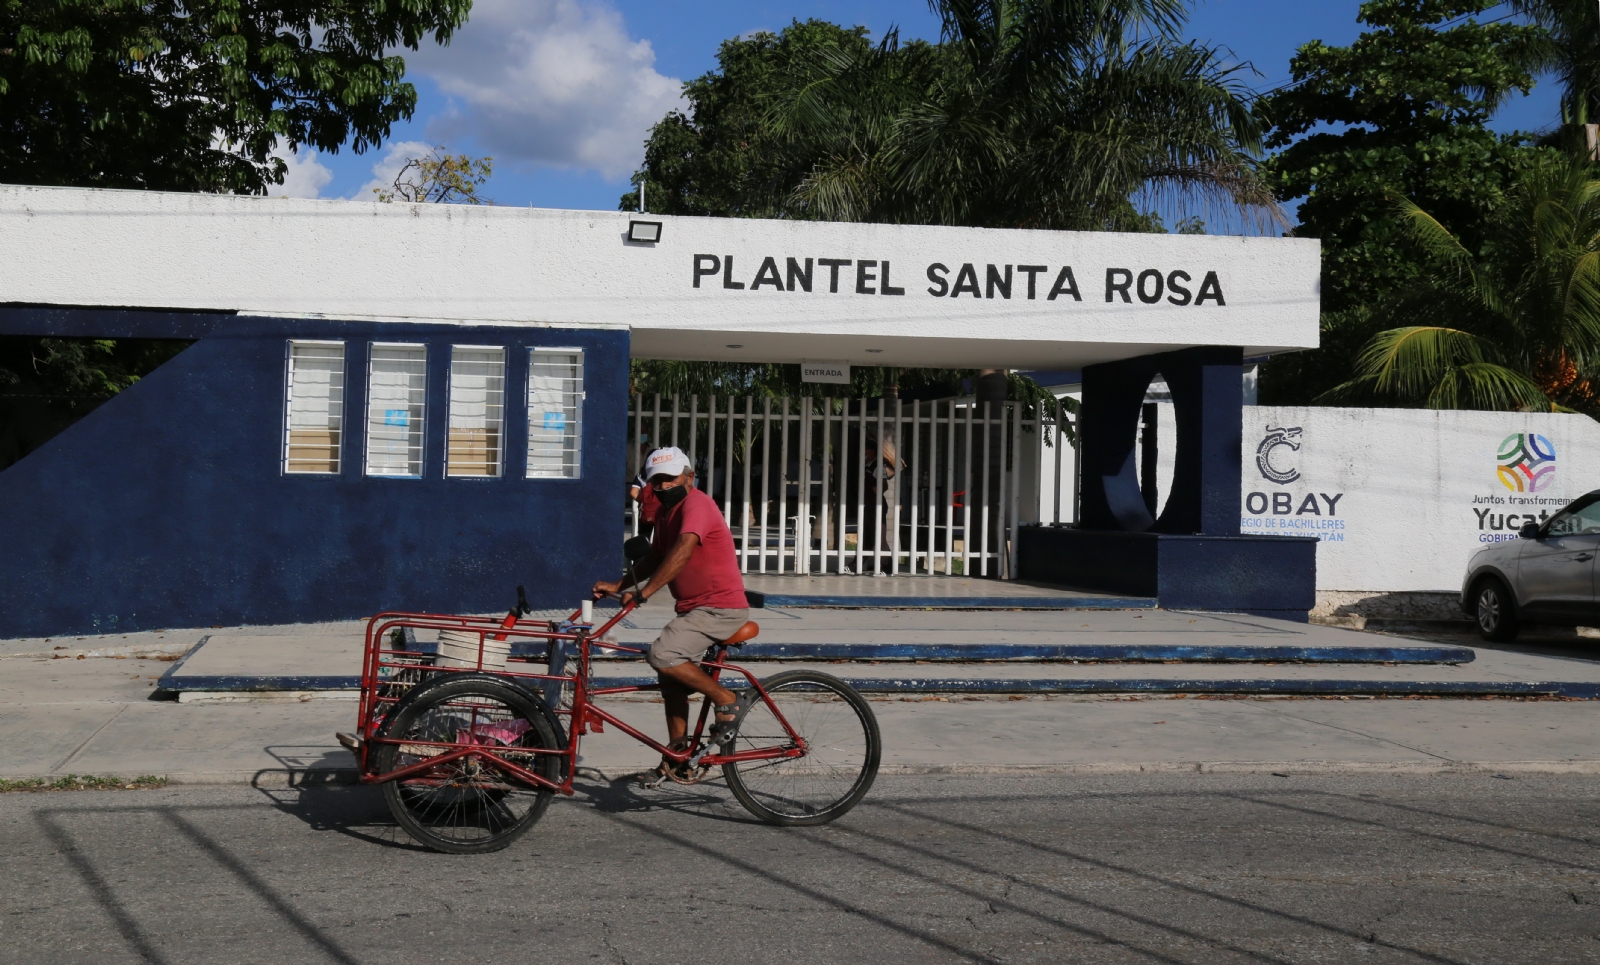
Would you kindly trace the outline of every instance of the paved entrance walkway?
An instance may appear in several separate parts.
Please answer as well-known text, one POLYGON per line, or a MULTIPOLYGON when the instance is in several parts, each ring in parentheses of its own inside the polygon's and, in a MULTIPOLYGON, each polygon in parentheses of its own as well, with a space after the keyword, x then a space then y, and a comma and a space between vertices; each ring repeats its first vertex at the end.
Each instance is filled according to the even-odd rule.
MULTIPOLYGON (((922 772, 995 768, 1087 770, 1294 770, 1475 768, 1600 771, 1594 735, 1600 722, 1600 700, 1518 700, 1360 699, 1360 686, 1506 689, 1537 684, 1600 690, 1600 643, 1570 635, 1512 647, 1466 647, 1470 662, 1417 664, 1062 660, 754 662, 758 675, 807 664, 880 691, 870 698, 883 728, 887 769, 922 772), (1252 687, 1305 688, 1333 681, 1348 696, 1329 699, 1209 699, 1126 696, 1162 688, 1237 693, 1252 687), (1108 695, 961 694, 962 687, 997 680, 1034 686, 1061 680, 1108 695), (924 680, 924 692, 912 695, 883 692, 902 680, 924 680)), ((308 626, 199 629, 109 637, 0 642, 0 777, 38 777, 55 774, 165 774, 196 782, 336 778, 351 762, 331 734, 354 723, 355 705, 350 691, 192 692, 186 702, 150 699, 163 675, 185 651, 194 654, 181 668, 198 676, 355 675, 363 625, 354 622, 308 626)), ((1436 644, 1391 636, 1247 617, 1162 611, 945 611, 776 608, 759 614, 763 641, 794 646, 860 641, 881 645, 976 641, 1023 650, 1051 640, 1062 646, 1166 647, 1179 640, 1201 652, 1227 647, 1364 648, 1377 653, 1436 644)), ((610 774, 650 763, 642 747, 613 733, 584 744, 584 765, 610 774)), ((649 642, 671 609, 651 606, 638 613, 621 634, 624 641, 649 642)), ((660 705, 643 696, 617 703, 625 719, 652 732, 659 727, 660 705)), ((637 676, 638 662, 605 662, 599 676, 637 676)))
MULTIPOLYGON (((869 698, 883 733, 885 773, 978 772, 1000 770, 1079 772, 1216 771, 1279 773, 1472 770, 1600 773, 1600 701, 1388 699, 1222 699, 1067 696, 879 696, 869 698)), ((83 774, 122 776, 165 775, 179 782, 276 784, 348 780, 354 763, 332 736, 355 725, 356 703, 350 694, 293 693, 191 703, 148 700, 165 665, 153 659, 103 657, 80 660, 14 656, 0 659, 0 778, 13 779, 83 774)), ((582 766, 611 777, 650 766, 651 753, 625 736, 609 732, 584 739, 582 766)), ((624 719, 652 734, 661 731, 661 706, 645 697, 607 703, 624 719)))

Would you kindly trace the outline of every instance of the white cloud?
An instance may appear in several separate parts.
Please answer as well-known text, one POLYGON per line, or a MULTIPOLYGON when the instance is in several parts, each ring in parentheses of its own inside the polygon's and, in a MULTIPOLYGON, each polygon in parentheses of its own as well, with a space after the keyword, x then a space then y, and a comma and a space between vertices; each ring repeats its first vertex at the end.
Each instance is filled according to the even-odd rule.
POLYGON ((500 163, 529 162, 598 171, 613 179, 631 173, 641 161, 648 129, 681 100, 681 82, 654 70, 655 55, 649 41, 629 39, 620 13, 594 0, 475 0, 470 18, 447 48, 425 43, 420 51, 401 51, 411 71, 431 78, 458 103, 454 111, 432 119, 428 135, 447 144, 454 138, 470 136, 500 163))
POLYGON ((426 157, 435 147, 424 141, 402 141, 384 144, 384 154, 372 164, 372 178, 352 195, 350 200, 365 201, 378 201, 375 189, 387 190, 391 188, 397 174, 410 159, 426 157))
POLYGON ((279 146, 271 152, 272 156, 282 158, 288 166, 282 185, 268 185, 268 194, 273 197, 308 198, 319 198, 322 189, 335 177, 333 171, 319 161, 316 150, 304 147, 298 152, 289 151, 279 146))

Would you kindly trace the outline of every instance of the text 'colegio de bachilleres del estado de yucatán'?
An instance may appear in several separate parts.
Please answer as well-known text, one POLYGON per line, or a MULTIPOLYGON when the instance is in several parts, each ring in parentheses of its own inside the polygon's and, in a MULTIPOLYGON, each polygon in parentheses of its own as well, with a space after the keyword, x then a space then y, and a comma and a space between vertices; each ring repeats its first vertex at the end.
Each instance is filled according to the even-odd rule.
MULTIPOLYGON (((694 288, 717 287, 730 290, 904 296, 907 287, 894 285, 895 271, 889 260, 785 257, 781 268, 777 257, 763 257, 752 276, 738 269, 733 255, 697 254, 693 256, 692 282, 694 288)), ((953 266, 934 261, 925 270, 927 296, 957 298, 965 295, 977 299, 1084 300, 1083 292, 1072 266, 961 263, 953 266)), ((1106 303, 1143 304, 1152 305, 1163 302, 1178 306, 1227 305, 1216 270, 1200 274, 1178 269, 1105 268, 1103 296, 1106 303)), ((915 294, 921 286, 911 286, 915 294)))

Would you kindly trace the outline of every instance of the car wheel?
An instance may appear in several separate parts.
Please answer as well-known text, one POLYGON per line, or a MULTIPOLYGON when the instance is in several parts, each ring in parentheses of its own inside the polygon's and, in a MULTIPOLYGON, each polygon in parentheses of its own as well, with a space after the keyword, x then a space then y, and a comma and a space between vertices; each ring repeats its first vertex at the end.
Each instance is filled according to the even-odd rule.
POLYGON ((1475 596, 1475 611, 1479 634, 1483 639, 1493 642, 1508 642, 1515 639, 1519 631, 1519 623, 1515 609, 1515 601, 1506 585, 1498 578, 1488 578, 1478 584, 1475 596))

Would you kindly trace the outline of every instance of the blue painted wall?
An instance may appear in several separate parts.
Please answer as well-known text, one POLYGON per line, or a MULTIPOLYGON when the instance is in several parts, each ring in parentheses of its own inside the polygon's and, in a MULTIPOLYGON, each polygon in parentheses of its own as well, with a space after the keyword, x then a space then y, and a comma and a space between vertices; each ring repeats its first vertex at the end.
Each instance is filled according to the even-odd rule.
MULTIPOLYGON (((534 606, 574 606, 597 577, 613 578, 619 559, 629 345, 625 331, 380 324, 238 317, 190 329, 190 337, 209 329, 193 346, 0 475, 0 637, 215 625, 287 623, 363 617, 389 607, 446 612, 491 612, 510 608, 517 584, 525 584, 534 606), (372 340, 419 342, 429 345, 425 469, 423 479, 366 478, 363 474, 366 348, 372 340), (290 338, 346 340, 346 394, 342 473, 329 476, 282 474, 285 343, 290 338), (443 479, 449 349, 452 344, 507 345, 506 474, 498 479, 443 479), (580 346, 587 352, 582 479, 525 479, 527 347, 580 346)), ((55 332, 76 327, 27 309, 9 309, 3 327, 21 334, 47 320, 55 332)), ((115 334, 185 337, 160 325, 115 334)))

